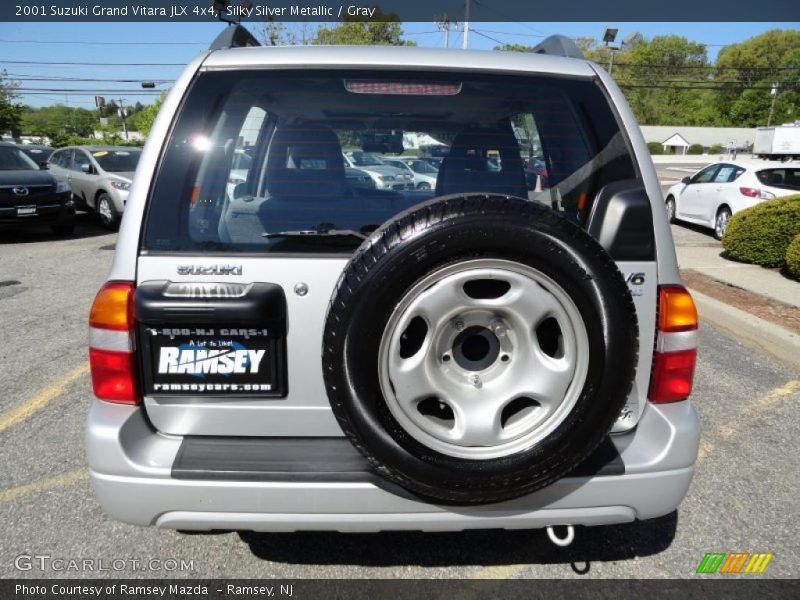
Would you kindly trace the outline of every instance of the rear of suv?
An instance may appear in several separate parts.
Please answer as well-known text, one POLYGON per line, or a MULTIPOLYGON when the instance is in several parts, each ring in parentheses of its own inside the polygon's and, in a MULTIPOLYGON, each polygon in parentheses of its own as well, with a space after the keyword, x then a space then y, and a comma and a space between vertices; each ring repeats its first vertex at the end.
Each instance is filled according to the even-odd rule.
MULTIPOLYGON (((645 143, 617 86, 564 38, 553 38, 529 54, 427 50, 412 48, 222 48, 222 43, 190 64, 169 94, 151 131, 134 179, 108 281, 97 295, 90 314, 90 357, 94 395, 85 435, 95 497, 112 517, 131 523, 181 529, 344 530, 515 528, 610 524, 657 517, 674 511, 689 488, 700 430, 689 397, 696 355, 697 318, 691 298, 681 284, 660 189, 645 143), (346 178, 341 152, 387 131, 429 136, 447 149, 434 188, 426 192, 358 187, 346 178), (543 155, 548 171, 546 186, 528 190, 523 164, 543 155), (244 147, 252 159, 243 173, 234 159, 244 147), (231 191, 231 169, 240 181, 231 191)), ((252 45, 243 30, 231 28, 226 35, 252 45)))

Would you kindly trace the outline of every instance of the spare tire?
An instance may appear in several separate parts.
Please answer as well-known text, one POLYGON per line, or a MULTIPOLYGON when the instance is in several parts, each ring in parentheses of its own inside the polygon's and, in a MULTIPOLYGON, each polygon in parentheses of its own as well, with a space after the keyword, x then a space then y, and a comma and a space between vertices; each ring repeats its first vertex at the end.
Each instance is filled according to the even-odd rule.
POLYGON ((539 490, 568 473, 594 450, 611 428, 631 389, 638 349, 637 319, 630 292, 612 258, 587 233, 549 209, 526 200, 504 196, 474 195, 441 197, 415 207, 388 222, 364 242, 344 270, 329 306, 323 341, 323 365, 326 388, 335 415, 345 434, 380 474, 429 501, 467 505, 501 501, 539 490))

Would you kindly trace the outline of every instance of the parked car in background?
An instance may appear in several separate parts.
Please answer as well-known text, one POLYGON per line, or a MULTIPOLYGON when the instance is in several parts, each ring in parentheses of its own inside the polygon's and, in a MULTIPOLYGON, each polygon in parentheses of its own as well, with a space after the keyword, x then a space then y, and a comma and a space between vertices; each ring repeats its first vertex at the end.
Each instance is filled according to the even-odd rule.
POLYGON ((126 204, 131 183, 141 152, 139 148, 104 146, 77 146, 60 149, 51 155, 48 165, 56 178, 66 181, 79 205, 95 211, 106 228, 114 230, 118 227, 126 204))
POLYGON ((369 174, 375 183, 376 189, 405 190, 414 189, 413 175, 396 167, 387 164, 376 155, 372 153, 357 150, 343 152, 346 167, 357 168, 369 174))
POLYGON ((534 157, 527 159, 523 162, 526 184, 529 190, 534 190, 538 184, 541 188, 548 187, 547 180, 547 171, 545 162, 539 157, 534 157))
POLYGON ((29 157, 35 161, 40 168, 47 168, 47 161, 54 150, 52 147, 44 145, 23 144, 19 144, 16 146, 29 157))
POLYGON ((412 176, 416 189, 423 190, 428 190, 435 189, 438 170, 428 163, 417 159, 392 159, 384 158, 383 162, 406 172, 412 176))
POLYGON ((680 220, 713 229, 716 239, 722 239, 730 217, 737 212, 755 205, 765 200, 800 192, 800 165, 779 162, 743 161, 730 161, 712 164, 669 188, 665 196, 667 214, 670 221, 680 220))
POLYGON ((63 182, 57 181, 52 174, 44 170, 16 145, 0 142, 0 224, 9 224, 14 226, 43 224, 48 224, 56 234, 70 234, 74 228, 75 204, 71 199, 70 188, 63 182))
POLYGON ((362 170, 349 167, 345 167, 345 177, 347 184, 356 189, 376 189, 376 185, 375 182, 368 172, 362 170))
POLYGON ((436 169, 438 173, 444 159, 441 157, 419 156, 417 159, 427 163, 436 169))

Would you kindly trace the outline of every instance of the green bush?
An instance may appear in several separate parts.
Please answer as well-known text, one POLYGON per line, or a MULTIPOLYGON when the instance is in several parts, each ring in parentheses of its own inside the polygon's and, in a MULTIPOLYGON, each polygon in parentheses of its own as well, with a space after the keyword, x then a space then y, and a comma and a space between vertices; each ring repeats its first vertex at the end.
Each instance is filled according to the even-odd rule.
POLYGON ((787 249, 792 240, 800 233, 800 194, 766 201, 736 214, 730 220, 722 242, 724 249, 732 259, 769 267, 778 267, 785 264, 787 249))
POLYGON ((687 150, 687 154, 692 155, 702 155, 704 151, 704 147, 702 145, 698 144, 691 144, 687 150))
POLYGON ((660 155, 664 154, 664 149, 662 144, 657 142, 649 142, 647 144, 649 151, 651 155, 660 155))
POLYGON ((713 144, 709 149, 709 154, 720 154, 724 152, 724 147, 720 144, 713 144))
POLYGON ((800 279, 800 234, 797 234, 787 248, 785 260, 787 269, 790 274, 800 279))

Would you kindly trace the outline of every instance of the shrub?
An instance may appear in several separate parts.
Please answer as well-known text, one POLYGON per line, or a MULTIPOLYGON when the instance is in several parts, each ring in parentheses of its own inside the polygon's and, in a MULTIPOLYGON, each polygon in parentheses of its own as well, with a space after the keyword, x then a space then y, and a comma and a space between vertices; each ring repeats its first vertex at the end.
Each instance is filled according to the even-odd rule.
POLYGON ((731 258, 768 267, 778 267, 785 264, 787 249, 794 237, 800 234, 800 194, 763 202, 736 214, 731 218, 722 241, 723 247, 731 258))
POLYGON ((720 144, 713 144, 709 149, 709 154, 722 154, 724 151, 724 147, 720 144))
POLYGON ((788 272, 795 277, 800 278, 800 234, 797 234, 787 248, 785 261, 788 272))
POLYGON ((657 142, 649 142, 647 144, 649 151, 651 155, 659 155, 664 154, 664 149, 662 144, 657 142))
POLYGON ((687 150, 687 154, 692 155, 702 155, 704 151, 704 147, 702 145, 698 144, 691 144, 687 150))

